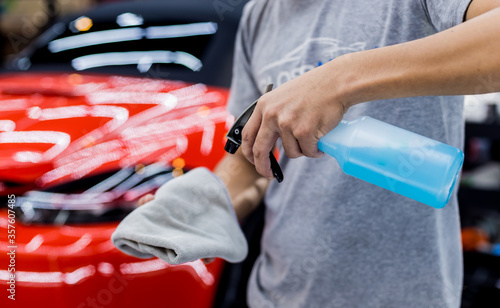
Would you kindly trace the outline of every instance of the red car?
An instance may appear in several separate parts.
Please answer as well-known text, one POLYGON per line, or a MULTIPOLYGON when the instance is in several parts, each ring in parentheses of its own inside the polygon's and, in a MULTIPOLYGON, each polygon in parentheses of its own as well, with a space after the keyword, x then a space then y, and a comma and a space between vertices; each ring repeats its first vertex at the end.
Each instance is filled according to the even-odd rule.
MULTIPOLYGON (((0 307, 213 307, 224 264, 221 259, 207 265, 200 261, 173 266, 158 259, 139 259, 123 254, 112 245, 110 237, 120 220, 137 206, 137 200, 146 193, 153 192, 163 183, 189 169, 201 166, 213 168, 224 154, 224 135, 234 119, 225 111, 230 75, 226 63, 231 61, 232 43, 242 3, 224 16, 209 3, 204 10, 194 9, 201 18, 193 21, 194 17, 174 13, 171 1, 107 5, 57 24, 22 54, 9 67, 27 71, 0 74, 0 193, 5 202, 0 210, 0 281, 4 295, 0 297, 0 307), (106 34, 116 30, 135 31, 146 35, 134 41, 120 41, 106 34), (84 67, 74 60, 97 54, 106 64, 84 67), (107 57, 136 52, 140 57, 122 64, 107 57), (152 47, 149 40, 167 44, 163 53, 148 53, 152 47), (174 57, 163 61, 154 57, 162 54, 174 57), (83 18, 89 28, 79 28, 78 23, 83 18), (61 72, 46 72, 55 66, 61 72), (151 12, 166 11, 165 17, 151 12), (124 51, 124 45, 133 50, 124 51)), ((187 9, 189 1, 175 8, 187 9)))

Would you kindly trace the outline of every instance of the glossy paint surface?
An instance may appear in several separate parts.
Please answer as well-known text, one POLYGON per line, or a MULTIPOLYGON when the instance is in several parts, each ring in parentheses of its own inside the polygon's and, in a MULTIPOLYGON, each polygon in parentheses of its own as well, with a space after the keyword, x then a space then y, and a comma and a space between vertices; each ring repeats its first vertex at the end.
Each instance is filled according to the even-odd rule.
MULTIPOLYGON (((36 191, 46 191, 63 186, 70 187, 76 181, 102 174, 127 169, 136 170, 139 175, 143 167, 155 164, 176 170, 191 169, 202 165, 212 169, 224 154, 224 135, 234 119, 225 111, 228 89, 174 81, 103 75, 22 73, 18 74, 0 75, 0 194, 5 201, 14 194, 17 200, 36 191)), ((0 287, 4 290, 8 289, 9 275, 7 264, 10 258, 8 252, 15 248, 16 302, 8 300, 6 291, 0 298, 0 307, 211 307, 224 261, 218 260, 206 266, 201 260, 174 266, 157 259, 139 259, 123 254, 112 245, 110 238, 119 221, 100 223, 90 221, 75 225, 62 225, 34 223, 26 224, 17 219, 14 224, 9 222, 6 203, 0 210, 0 263, 7 266, 0 267, 0 287), (15 243, 8 241, 9 224, 15 227, 15 243)), ((137 194, 126 200, 135 203, 142 195, 137 194)), ((80 187, 72 187, 73 193, 68 200, 74 197, 80 187)), ((113 199, 108 200, 107 207, 112 206, 113 199)), ((80 202, 78 210, 86 207, 80 202)))

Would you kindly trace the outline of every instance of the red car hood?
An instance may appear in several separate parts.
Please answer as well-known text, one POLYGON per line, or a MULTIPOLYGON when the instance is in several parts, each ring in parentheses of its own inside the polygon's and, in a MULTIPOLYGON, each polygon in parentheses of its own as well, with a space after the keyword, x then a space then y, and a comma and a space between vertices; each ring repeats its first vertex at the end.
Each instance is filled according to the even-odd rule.
MULTIPOLYGON (((234 119, 224 110, 229 90, 198 84, 189 84, 184 82, 113 76, 69 74, 23 74, 0 75, 0 194, 10 200, 31 189, 42 190, 97 174, 151 164, 168 166, 177 158, 176 168, 202 166, 213 168, 224 154, 224 134, 234 119)), ((0 269, 0 284, 4 290, 11 287, 9 262, 15 265, 16 282, 15 287, 16 301, 11 301, 5 292, 0 301, 0 306, 11 305, 18 307, 210 307, 214 297, 223 263, 219 260, 207 266, 200 261, 174 266, 157 259, 143 260, 122 254, 111 243, 110 236, 119 222, 91 223, 77 226, 63 225, 22 225, 18 216, 6 209, 1 209, 0 217, 0 263, 7 265, 0 269), (15 259, 8 254, 15 249, 15 259)))
POLYGON ((0 76, 0 183, 0 194, 18 192, 34 185, 41 188, 77 179, 89 175, 136 165, 157 162, 168 164, 175 158, 182 157, 188 167, 204 166, 212 168, 223 155, 224 134, 233 118, 224 110, 229 90, 198 84, 190 84, 184 82, 113 76, 70 74, 14 74, 0 76))

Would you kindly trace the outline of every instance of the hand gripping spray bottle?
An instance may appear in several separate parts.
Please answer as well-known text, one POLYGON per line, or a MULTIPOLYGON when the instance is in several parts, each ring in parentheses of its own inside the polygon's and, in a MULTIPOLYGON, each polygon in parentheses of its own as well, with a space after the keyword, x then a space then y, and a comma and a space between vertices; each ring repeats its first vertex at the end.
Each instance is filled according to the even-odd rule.
MULTIPOLYGON (((464 156, 462 150, 369 117, 365 116, 351 121, 341 121, 338 126, 319 140, 318 146, 321 151, 334 157, 338 162, 343 171, 347 174, 436 208, 443 208, 448 202, 452 193, 463 163, 464 156)), ((251 115, 255 107, 256 101, 237 119, 227 134, 228 139, 225 149, 230 153, 235 153, 241 143, 241 131, 251 115)), ((271 167, 278 182, 282 181, 283 175, 272 153, 270 153, 271 167)))

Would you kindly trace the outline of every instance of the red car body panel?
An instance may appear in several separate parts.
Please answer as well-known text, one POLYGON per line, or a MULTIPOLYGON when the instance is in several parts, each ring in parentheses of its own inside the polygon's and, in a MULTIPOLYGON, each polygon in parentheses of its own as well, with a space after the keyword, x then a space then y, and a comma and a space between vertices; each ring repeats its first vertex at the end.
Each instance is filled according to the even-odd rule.
POLYGON ((0 132, 0 181, 28 184, 36 183, 40 187, 57 184, 87 174, 154 161, 169 163, 172 159, 182 156, 190 167, 200 166, 213 168, 224 152, 221 146, 229 117, 224 108, 229 90, 197 84, 193 85, 182 82, 127 77, 69 74, 20 74, 0 76, 0 122, 6 130, 0 132), (82 167, 75 171, 75 166, 82 167))
POLYGON ((38 227, 16 224, 16 259, 15 266, 16 272, 15 301, 8 299, 9 277, 8 267, 9 259, 8 253, 12 245, 7 242, 7 227, 8 223, 6 211, 1 211, 0 228, 2 235, 0 242, 1 251, 0 262, 4 265, 0 272, 0 283, 3 295, 0 299, 1 307, 74 307, 78 308, 89 307, 211 307, 224 261, 218 260, 208 265, 199 260, 194 262, 178 265, 170 265, 158 259, 144 260, 125 255, 116 249, 109 238, 116 227, 117 223, 79 226, 48 226, 38 227))
MULTIPOLYGON (((90 176, 124 168, 158 163, 168 165, 176 158, 182 158, 187 168, 202 166, 212 169, 224 154, 224 135, 233 119, 226 111, 227 89, 183 82, 116 76, 69 74, 22 74, 0 75, 0 194, 6 199, 20 196, 29 189, 42 190, 90 176)), ((72 225, 23 225, 17 218, 9 220, 7 208, 0 210, 0 265, 0 284, 4 295, 0 297, 0 306, 27 307, 211 307, 224 261, 218 260, 208 265, 199 261, 174 266, 157 259, 139 259, 123 254, 112 245, 110 237, 119 222, 72 225), (11 260, 9 253, 15 249, 15 302, 9 299, 10 274, 8 265, 11 260), (14 229, 16 237, 8 237, 8 231, 14 229)))

